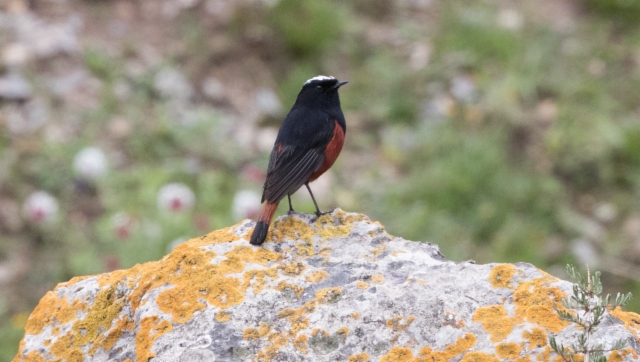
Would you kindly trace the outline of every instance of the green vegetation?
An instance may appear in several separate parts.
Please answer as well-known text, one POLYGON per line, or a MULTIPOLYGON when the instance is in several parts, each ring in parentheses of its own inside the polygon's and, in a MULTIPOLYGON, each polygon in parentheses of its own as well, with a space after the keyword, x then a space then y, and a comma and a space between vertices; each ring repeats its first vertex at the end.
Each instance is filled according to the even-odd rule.
POLYGON ((605 311, 621 307, 627 304, 632 298, 631 292, 625 295, 617 294, 615 302, 610 304, 610 293, 603 300, 602 295, 602 287, 599 270, 591 275, 588 268, 586 279, 569 264, 566 271, 575 281, 571 298, 563 298, 562 302, 565 310, 557 310, 560 319, 577 324, 582 332, 577 338, 576 343, 572 343, 569 348, 557 342, 555 336, 549 335, 549 343, 553 350, 561 356, 564 361, 573 362, 578 355, 586 361, 602 362, 606 361, 605 353, 623 349, 626 344, 626 340, 617 340, 610 345, 606 345, 593 340, 596 328, 602 321, 605 311))

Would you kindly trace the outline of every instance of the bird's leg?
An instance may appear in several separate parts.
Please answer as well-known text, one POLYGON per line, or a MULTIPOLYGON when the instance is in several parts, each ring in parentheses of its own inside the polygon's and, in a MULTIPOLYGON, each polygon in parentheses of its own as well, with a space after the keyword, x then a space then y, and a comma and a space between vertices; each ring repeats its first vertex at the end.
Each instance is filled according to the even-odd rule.
POLYGON ((293 210, 292 205, 290 195, 287 195, 289 204, 289 209, 288 214, 290 215, 294 213, 295 213, 294 208, 293 210))
POLYGON ((325 213, 320 212, 320 211, 314 196, 307 182, 305 185, 309 192, 316 208, 316 212, 315 213, 316 217, 320 217, 320 216, 331 212, 323 212, 325 213))

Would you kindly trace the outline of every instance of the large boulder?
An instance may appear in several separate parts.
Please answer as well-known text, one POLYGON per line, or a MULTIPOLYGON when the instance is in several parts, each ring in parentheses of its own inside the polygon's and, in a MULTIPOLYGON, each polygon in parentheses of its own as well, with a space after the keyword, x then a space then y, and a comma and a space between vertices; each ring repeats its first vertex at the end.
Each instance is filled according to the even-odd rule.
MULTIPOLYGON (((574 343, 580 331, 573 325, 559 319, 554 309, 562 308, 561 299, 571 292, 571 285, 525 263, 477 265, 471 262, 456 263, 446 260, 434 244, 409 241, 388 234, 382 225, 360 214, 347 213, 339 209, 314 221, 310 215, 298 214, 280 217, 272 226, 266 242, 261 248, 247 243, 255 222, 248 220, 181 244, 161 260, 99 275, 74 278, 46 294, 28 319, 25 335, 14 361, 384 361, 560 361, 548 344, 548 333, 557 334, 559 342, 574 343)), ((640 351, 640 315, 617 310, 607 314, 593 338, 606 344, 622 338, 628 343, 623 351, 607 353, 615 362, 636 360, 640 351)))

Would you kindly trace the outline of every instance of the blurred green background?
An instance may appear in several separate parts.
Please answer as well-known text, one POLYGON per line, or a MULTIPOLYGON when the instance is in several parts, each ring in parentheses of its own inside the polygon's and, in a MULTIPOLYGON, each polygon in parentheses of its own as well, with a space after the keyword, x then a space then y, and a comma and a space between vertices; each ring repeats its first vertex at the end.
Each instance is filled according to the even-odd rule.
MULTIPOLYGON (((345 149, 332 170, 312 185, 322 209, 339 206, 380 220, 392 234, 413 240, 437 243, 447 258, 457 261, 473 259, 480 263, 526 261, 563 278, 567 261, 601 270, 608 291, 630 291, 640 297, 640 22, 640 2, 620 0, 541 0, 517 1, 365 0, 343 1, 289 0, 11 0, 0 2, 0 361, 14 356, 26 318, 45 292, 74 276, 99 273, 163 257, 177 243, 256 215, 268 156, 279 125, 305 80, 320 73, 350 80, 340 93, 348 127, 345 149)), ((292 198, 297 211, 314 211, 310 199, 302 192, 292 198)), ((640 311, 638 296, 627 309, 640 311)))

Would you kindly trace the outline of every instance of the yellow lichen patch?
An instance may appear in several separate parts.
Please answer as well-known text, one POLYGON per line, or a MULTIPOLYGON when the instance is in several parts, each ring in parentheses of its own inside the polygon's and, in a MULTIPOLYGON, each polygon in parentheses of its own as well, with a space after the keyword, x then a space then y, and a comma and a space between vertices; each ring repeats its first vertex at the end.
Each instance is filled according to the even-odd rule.
POLYGON ((474 314, 473 321, 482 323, 483 327, 490 335, 491 341, 495 343, 501 341, 509 335, 518 321, 516 317, 507 317, 507 313, 502 305, 493 305, 491 306, 478 308, 474 314))
POLYGON ((363 281, 358 281, 356 284, 356 285, 359 289, 363 289, 363 290, 368 288, 369 286, 369 284, 363 281))
POLYGON ((296 298, 299 298, 302 294, 304 292, 304 288, 294 284, 291 284, 283 280, 277 285, 276 289, 284 293, 289 292, 296 296, 296 298))
POLYGON ((370 361, 370 356, 365 352, 360 352, 362 353, 355 354, 348 357, 348 362, 366 362, 370 361))
POLYGON ((425 347, 421 349, 419 353, 420 361, 446 362, 455 357, 463 353, 472 347, 476 342, 476 338, 472 333, 467 333, 464 337, 458 338, 455 344, 446 345, 444 351, 434 351, 429 347, 425 347))
POLYGON ((50 291, 45 294, 27 320, 25 327, 25 334, 37 334, 41 333, 45 326, 49 325, 56 322, 61 323, 66 323, 76 318, 78 313, 88 310, 88 306, 86 302, 79 299, 74 300, 69 303, 66 298, 58 298, 55 291, 50 291))
POLYGON ((333 224, 333 219, 330 215, 326 214, 318 218, 314 224, 317 228, 316 233, 318 235, 323 239, 326 239, 338 237, 344 237, 348 236, 353 228, 353 226, 349 224, 345 225, 346 224, 339 225, 337 226, 333 224))
POLYGON ((295 245, 298 255, 305 256, 312 256, 315 252, 314 246, 306 243, 299 243, 295 245))
POLYGON ((626 349, 615 351, 610 352, 609 356, 607 357, 607 361, 612 362, 621 362, 623 361, 625 357, 630 356, 634 358, 636 360, 638 359, 638 355, 634 350, 630 348, 626 348, 626 349))
POLYGON ((361 314, 357 312, 354 312, 349 316, 353 319, 357 319, 359 318, 361 314))
POLYGON ((396 346, 391 349, 388 353, 381 357, 380 362, 414 362, 414 356, 410 348, 396 346))
POLYGON ((123 335, 125 331, 131 331, 135 328, 134 321, 126 317, 123 317, 116 322, 116 326, 106 335, 102 342, 102 348, 106 350, 110 350, 119 338, 123 335))
POLYGON ((316 270, 318 271, 313 271, 305 276, 305 280, 308 282, 313 283, 318 283, 326 279, 327 276, 329 276, 329 273, 323 270, 316 270))
POLYGON ((636 313, 632 312, 623 311, 619 308, 615 309, 611 311, 612 316, 613 315, 623 322, 625 326, 635 337, 640 342, 640 315, 636 313))
POLYGON ((82 346, 95 340, 100 332, 100 330, 109 330, 113 321, 117 318, 125 303, 124 299, 116 297, 116 284, 110 287, 100 290, 96 296, 93 305, 84 319, 78 321, 74 323, 72 328, 74 332, 74 341, 76 346, 82 346))
POLYGON ((470 333, 466 333, 464 337, 458 338, 455 344, 451 344, 446 346, 445 347, 446 358, 451 358, 456 356, 466 351, 472 347, 476 342, 476 336, 470 333))
POLYGON ((514 362, 532 362, 531 358, 527 354, 527 356, 515 358, 513 361, 514 362))
POLYGON ((303 306, 304 307, 293 309, 295 308, 287 308, 282 310, 276 314, 277 317, 286 319, 290 324, 290 330, 291 334, 295 335, 301 330, 309 327, 310 321, 306 316, 310 311, 308 308, 303 306))
POLYGON ((151 352, 151 348, 156 339, 162 335, 172 330, 172 326, 170 322, 166 320, 164 320, 158 323, 159 318, 156 316, 152 316, 143 318, 140 323, 140 328, 135 337, 136 343, 136 361, 146 362, 155 357, 155 353, 151 352))
POLYGON ((545 331, 541 328, 534 327, 531 331, 524 331, 522 335, 523 339, 527 340, 529 343, 529 349, 532 349, 545 346, 547 343, 547 335, 545 331))
POLYGON ((282 270, 286 275, 292 276, 296 276, 301 274, 305 269, 306 268, 304 264, 300 262, 294 261, 295 262, 287 263, 283 263, 278 265, 278 269, 282 270))
POLYGON ((315 233, 311 227, 304 221, 294 217, 288 217, 283 220, 279 220, 275 222, 272 228, 270 228, 268 235, 269 240, 276 242, 286 241, 284 239, 297 240, 301 240, 308 244, 312 244, 312 239, 315 233))
POLYGON ((340 287, 333 287, 329 288, 319 289, 315 294, 316 298, 316 301, 323 303, 329 303, 336 302, 340 297, 342 291, 340 287))
POLYGON ((253 293, 256 294, 260 293, 264 289, 265 283, 265 278, 268 276, 273 279, 275 279, 278 277, 277 272, 277 267, 274 267, 266 269, 260 270, 253 269, 248 271, 244 273, 244 279, 242 287, 242 291, 246 291, 250 285, 253 287, 253 293), (255 279, 254 283, 250 282, 255 279))
POLYGON ((225 254, 226 259, 235 259, 239 260, 244 263, 251 263, 263 265, 267 265, 269 262, 278 261, 284 257, 279 253, 262 248, 257 248, 250 246, 240 245, 242 246, 237 246, 225 254))
POLYGON ((511 264, 501 264, 494 267, 491 271, 489 275, 489 280, 494 288, 511 288, 511 282, 513 277, 515 273, 515 266, 511 264))
MULTIPOLYGON (((198 246, 224 243, 231 242, 238 240, 239 238, 232 230, 243 223, 240 223, 233 226, 224 229, 220 229, 212 232, 202 237, 189 240, 187 243, 195 244, 198 246)), ((176 249, 180 248, 184 244, 179 245, 176 249)))
MULTIPOLYGON (((26 362, 46 362, 45 358, 36 351, 31 351, 30 353, 26 355, 24 359, 21 361, 26 362)), ((18 357, 14 358, 14 362, 18 362, 18 357)), ((22 348, 19 349, 22 350, 22 348)))
POLYGON ((544 327, 552 333, 558 333, 568 325, 569 321, 564 321, 559 319, 554 309, 564 309, 562 305, 562 298, 567 295, 558 288, 549 286, 550 283, 557 281, 557 279, 545 273, 543 277, 520 283, 516 288, 513 295, 513 300, 516 307, 515 315, 520 318, 540 325, 544 327))
POLYGON ((505 343, 500 343, 496 346, 495 350, 497 355, 502 358, 516 358, 520 354, 521 348, 517 343, 513 342, 503 342, 505 343))
POLYGON ((393 317, 393 318, 386 321, 386 326, 389 328, 393 329, 395 331, 406 331, 411 323, 415 320, 415 316, 408 316, 405 321, 405 322, 402 321, 402 317, 398 316, 393 317))
POLYGON ((223 323, 230 321, 232 314, 229 312, 223 311, 219 311, 221 312, 216 313, 215 320, 216 318, 216 321, 223 323))
POLYGON ((65 361, 83 362, 84 358, 84 355, 80 349, 77 346, 72 333, 67 333, 67 334, 58 338, 53 344, 50 349, 50 352, 55 356, 65 361))
POLYGON ((337 334, 341 335, 346 338, 347 337, 349 332, 349 328, 345 326, 342 327, 337 330, 337 334))
POLYGON ((545 328, 553 333, 559 333, 562 329, 568 325, 568 323, 562 323, 564 322, 557 317, 557 313, 553 310, 551 306, 545 305, 538 305, 529 307, 526 312, 526 318, 528 322, 536 323, 541 326, 545 328))
POLYGON ((304 334, 301 334, 294 339, 293 344, 296 349, 302 353, 306 353, 307 352, 308 336, 304 334))
POLYGON ((261 338, 267 335, 271 328, 270 325, 266 324, 267 323, 260 322, 259 328, 248 328, 243 331, 243 338, 246 340, 252 340, 261 338))
POLYGON ((384 275, 380 274, 376 274, 378 275, 372 275, 371 278, 373 284, 381 284, 384 280, 385 279, 384 275))
POLYGON ((464 355, 460 362, 500 362, 500 360, 494 356, 481 352, 471 352, 464 355))

